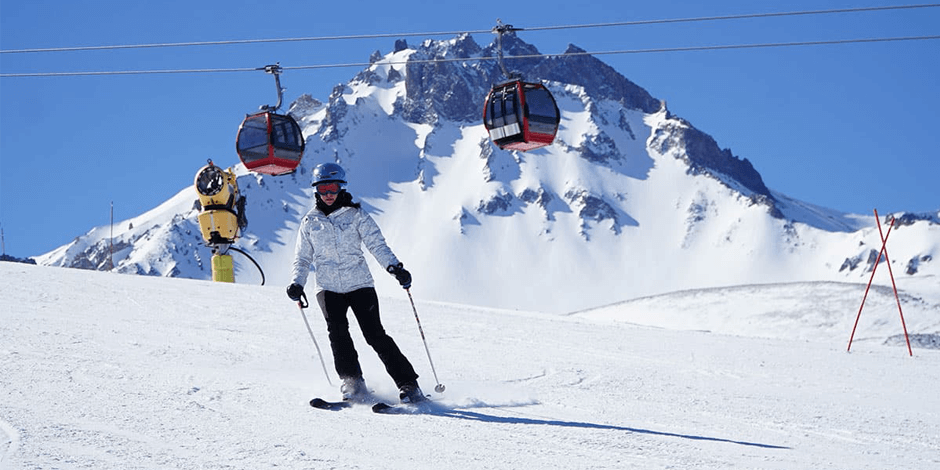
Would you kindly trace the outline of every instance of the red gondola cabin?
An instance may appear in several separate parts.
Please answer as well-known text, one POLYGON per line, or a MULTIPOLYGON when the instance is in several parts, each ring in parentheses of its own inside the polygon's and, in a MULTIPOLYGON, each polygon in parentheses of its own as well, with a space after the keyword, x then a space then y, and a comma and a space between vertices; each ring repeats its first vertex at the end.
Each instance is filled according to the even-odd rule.
POLYGON ((524 151, 532 150, 549 145, 553 142, 559 126, 560 114, 555 101, 548 89, 539 83, 530 83, 517 80, 493 86, 486 99, 483 116, 484 124, 493 143, 502 149, 524 151))
POLYGON ((281 115, 266 111, 247 116, 239 128, 236 143, 237 152, 241 160, 248 170, 271 175, 281 175, 293 172, 299 164, 304 151, 305 143, 300 127, 289 115, 281 115))

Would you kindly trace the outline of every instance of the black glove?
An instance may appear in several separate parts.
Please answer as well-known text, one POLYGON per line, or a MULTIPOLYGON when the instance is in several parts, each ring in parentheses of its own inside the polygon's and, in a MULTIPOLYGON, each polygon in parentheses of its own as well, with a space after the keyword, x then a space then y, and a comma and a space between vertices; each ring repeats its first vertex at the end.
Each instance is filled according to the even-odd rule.
POLYGON ((391 265, 387 267, 388 272, 395 276, 398 281, 404 289, 409 289, 411 285, 412 280, 412 276, 408 271, 404 269, 402 263, 398 263, 397 265, 391 265))
POLYGON ((300 285, 295 283, 291 283, 287 288, 287 294, 290 299, 294 301, 301 301, 301 299, 304 295, 304 288, 300 285))

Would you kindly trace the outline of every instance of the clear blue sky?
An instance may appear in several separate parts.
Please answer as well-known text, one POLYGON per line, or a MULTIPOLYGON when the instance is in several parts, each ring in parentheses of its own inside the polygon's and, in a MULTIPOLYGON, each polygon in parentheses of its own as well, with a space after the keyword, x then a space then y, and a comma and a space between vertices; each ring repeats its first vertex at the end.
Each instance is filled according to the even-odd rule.
MULTIPOLYGON (((808 202, 852 213, 940 210, 940 40, 926 41, 692 52, 603 55, 597 56, 717 140, 720 146, 752 161, 770 188, 808 202)), ((111 200, 116 221, 139 215, 186 188, 208 157, 223 166, 235 165, 234 136, 244 115, 276 100, 272 77, 261 72, 42 78, 0 78, 0 218, 7 254, 22 257, 42 254, 66 243, 95 226, 108 224, 111 200)), ((426 32, 489 30, 498 18, 519 28, 729 15, 916 4, 873 0, 758 2, 739 0, 630 2, 624 0, 511 2, 360 1, 356 2, 269 1, 98 1, 0 0, 0 50, 16 49, 426 32)), ((940 35, 940 8, 911 10, 634 26, 519 32, 520 37, 545 53, 561 53, 570 42, 590 52, 696 46, 932 35, 940 35)), ((390 52, 395 38, 0 55, 0 73, 260 67, 275 62, 290 66, 367 62, 372 51, 390 52)), ((348 81, 360 67, 288 71, 282 77, 286 104, 305 92, 325 101, 334 85, 348 81)), ((474 34, 477 43, 489 44, 492 34, 474 34)), ((406 37, 411 44, 424 38, 406 37)))

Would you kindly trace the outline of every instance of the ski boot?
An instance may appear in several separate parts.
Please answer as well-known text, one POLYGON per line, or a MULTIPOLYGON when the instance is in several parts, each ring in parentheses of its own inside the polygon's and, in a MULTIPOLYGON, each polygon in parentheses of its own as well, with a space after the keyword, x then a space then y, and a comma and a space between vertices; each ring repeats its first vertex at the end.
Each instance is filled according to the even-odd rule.
POLYGON ((424 394, 416 382, 406 383, 400 387, 400 399, 402 404, 415 404, 427 401, 429 400, 424 394))
POLYGON ((362 377, 347 377, 343 379, 343 383, 340 388, 342 395, 344 401, 361 402, 366 401, 370 393, 362 377))

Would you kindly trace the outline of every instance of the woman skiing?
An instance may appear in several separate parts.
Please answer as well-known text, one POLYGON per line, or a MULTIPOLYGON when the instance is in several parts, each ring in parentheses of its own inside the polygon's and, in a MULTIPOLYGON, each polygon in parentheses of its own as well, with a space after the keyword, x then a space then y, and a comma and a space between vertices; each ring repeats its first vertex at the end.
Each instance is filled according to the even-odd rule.
POLYGON ((304 287, 310 270, 315 271, 317 291, 316 298, 326 320, 336 371, 342 380, 341 391, 345 400, 365 400, 368 394, 357 353, 350 335, 347 312, 351 307, 366 341, 376 352, 399 389, 402 403, 413 403, 426 399, 417 383, 418 376, 413 367, 381 325, 377 293, 362 250, 363 244, 381 265, 407 289, 411 283, 411 276, 388 246, 378 226, 345 189, 345 170, 335 163, 325 163, 316 166, 313 172, 316 204, 303 219, 298 233, 292 270, 292 282, 287 289, 288 298, 299 302, 304 295, 304 287))

